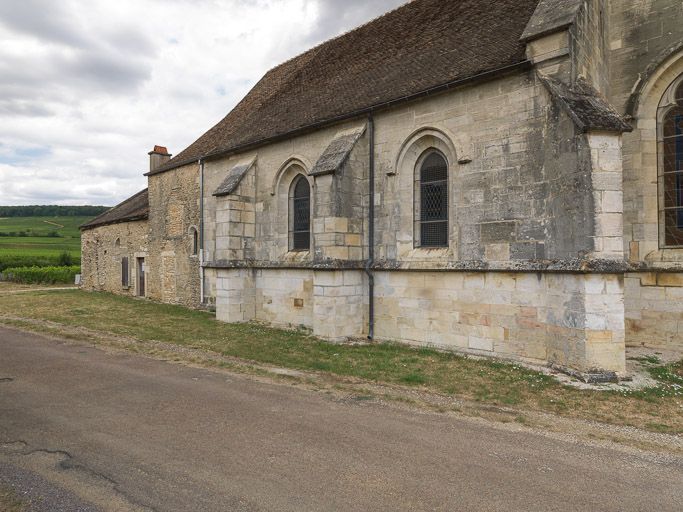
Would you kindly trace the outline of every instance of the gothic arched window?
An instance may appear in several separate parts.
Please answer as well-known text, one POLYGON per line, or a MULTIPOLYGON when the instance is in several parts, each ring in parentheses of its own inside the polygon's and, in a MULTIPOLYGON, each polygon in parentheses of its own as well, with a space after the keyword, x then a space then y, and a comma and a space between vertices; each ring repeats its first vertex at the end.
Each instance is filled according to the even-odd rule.
POLYGON ((305 251, 310 249, 310 207, 311 203, 310 196, 310 186, 307 179, 303 175, 299 175, 293 180, 290 191, 290 249, 296 251, 305 251))
POLYGON ((449 243, 448 228, 448 165, 446 159, 438 152, 432 150, 423 161, 419 169, 419 211, 420 247, 448 247, 449 243))
POLYGON ((663 209, 664 241, 665 246, 683 246, 683 80, 682 79, 673 93, 669 92, 669 97, 664 106, 665 110, 661 119, 660 144, 661 158, 660 156, 661 167, 660 171, 662 186, 663 200, 659 207, 663 209))

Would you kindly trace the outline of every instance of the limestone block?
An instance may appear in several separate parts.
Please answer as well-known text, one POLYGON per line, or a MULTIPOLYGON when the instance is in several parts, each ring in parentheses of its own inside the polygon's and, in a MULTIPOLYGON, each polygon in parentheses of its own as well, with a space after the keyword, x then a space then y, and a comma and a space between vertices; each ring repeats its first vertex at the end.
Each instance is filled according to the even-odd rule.
POLYGON ((510 261, 510 243, 498 243, 496 244, 490 244, 486 245, 485 252, 485 256, 487 260, 492 261, 510 261))
POLYGON ((683 273, 661 273, 657 275, 657 285, 661 286, 670 287, 683 287, 683 273))
POLYGON ((607 190, 602 193, 601 211, 608 213, 623 213, 623 192, 621 191, 607 190))
POLYGON ((604 213, 596 216, 596 235, 606 237, 621 237, 623 234, 623 221, 622 214, 618 213, 604 213))
POLYGON ((479 338, 475 336, 469 336, 468 341, 468 345, 470 349, 491 352, 493 352, 493 340, 489 339, 485 339, 479 338))

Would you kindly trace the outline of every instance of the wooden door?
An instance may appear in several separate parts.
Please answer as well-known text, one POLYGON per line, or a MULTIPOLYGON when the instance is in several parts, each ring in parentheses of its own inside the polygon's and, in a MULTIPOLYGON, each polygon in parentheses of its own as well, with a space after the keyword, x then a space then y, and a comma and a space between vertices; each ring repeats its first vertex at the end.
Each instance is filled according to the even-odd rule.
POLYGON ((145 296, 145 258, 137 258, 138 267, 137 270, 138 292, 138 296, 143 297, 145 296))

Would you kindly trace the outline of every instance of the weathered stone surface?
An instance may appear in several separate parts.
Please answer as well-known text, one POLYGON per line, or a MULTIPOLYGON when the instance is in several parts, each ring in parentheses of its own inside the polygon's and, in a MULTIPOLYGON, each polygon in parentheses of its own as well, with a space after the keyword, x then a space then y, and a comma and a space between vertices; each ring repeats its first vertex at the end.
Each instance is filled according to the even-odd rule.
POLYGON ((522 36, 522 40, 527 41, 557 31, 566 27, 574 22, 582 2, 581 0, 540 0, 533 15, 528 24, 522 36))
POLYGON ((632 128, 585 79, 578 79, 574 85, 570 86, 552 78, 541 75, 541 80, 552 94, 554 99, 566 110, 581 131, 585 132, 595 130, 619 133, 630 132, 632 128))
POLYGON ((150 208, 147 267, 147 296, 154 299, 194 307, 200 306, 200 267, 199 254, 193 254, 193 231, 200 229, 199 200, 199 165, 193 164, 162 174, 149 177, 149 196, 150 208))
POLYGON ((626 275, 624 286, 626 334, 626 345, 631 346, 644 346, 683 351, 683 273, 631 273, 626 275))
POLYGON ((119 294, 135 296, 139 294, 139 284, 137 272, 136 258, 147 256, 149 249, 149 226, 147 220, 119 223, 98 227, 83 231, 81 235, 82 253, 81 263, 82 287, 87 290, 98 291, 105 291, 119 294), (127 285, 124 285, 122 259, 128 258, 128 274, 127 285))
POLYGON ((366 130, 366 125, 337 134, 330 144, 325 150, 311 170, 309 171, 309 175, 316 176, 333 173, 340 170, 343 165, 349 157, 355 145, 366 130))

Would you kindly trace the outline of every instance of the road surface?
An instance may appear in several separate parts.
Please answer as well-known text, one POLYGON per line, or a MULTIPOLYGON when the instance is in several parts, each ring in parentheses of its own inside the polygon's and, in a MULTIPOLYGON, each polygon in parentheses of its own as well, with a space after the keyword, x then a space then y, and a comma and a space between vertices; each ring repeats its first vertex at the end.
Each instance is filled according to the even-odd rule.
POLYGON ((0 482, 32 497, 35 510, 65 511, 128 510, 181 511, 526 511, 680 511, 683 500, 683 467, 679 459, 630 453, 451 416, 408 410, 366 401, 345 400, 324 393, 256 381, 245 376, 175 365, 130 354, 109 354, 95 348, 67 344, 32 334, 0 328, 0 482))

